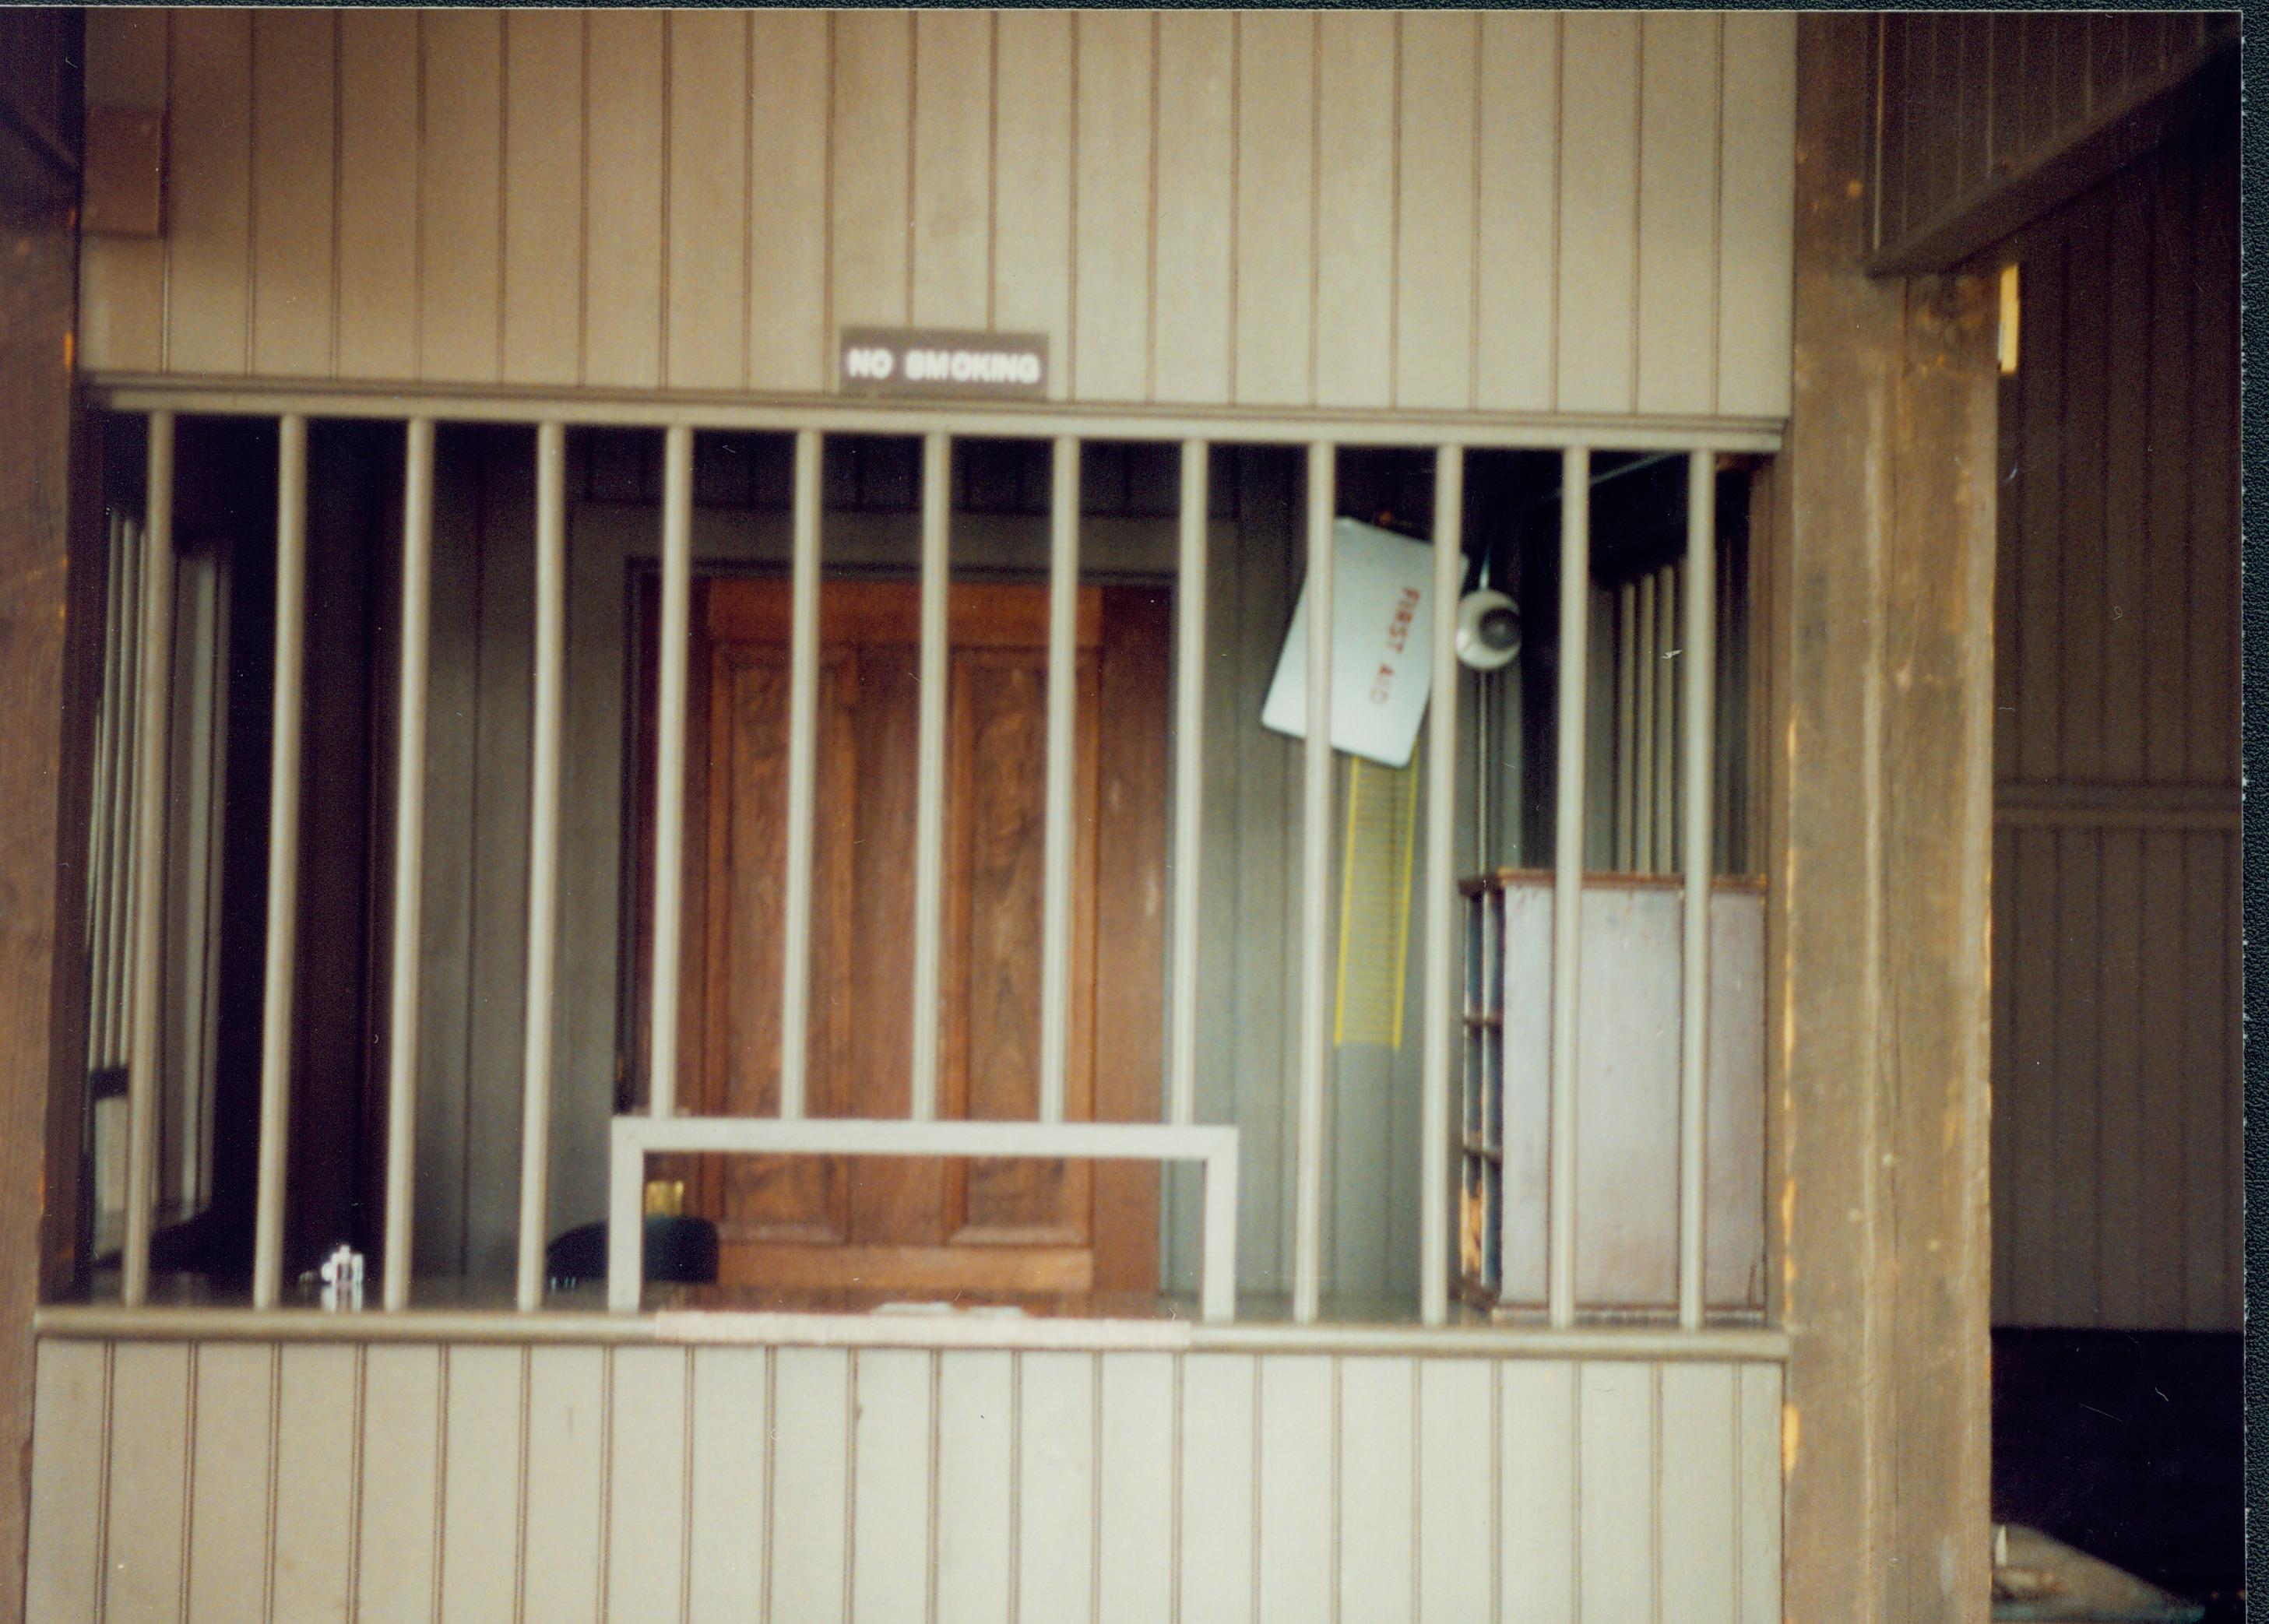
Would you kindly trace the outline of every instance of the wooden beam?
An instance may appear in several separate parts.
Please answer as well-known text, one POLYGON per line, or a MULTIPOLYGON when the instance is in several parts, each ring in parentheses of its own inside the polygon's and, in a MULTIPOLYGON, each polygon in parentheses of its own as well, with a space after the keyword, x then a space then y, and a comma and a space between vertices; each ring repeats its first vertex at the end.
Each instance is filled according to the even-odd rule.
POLYGON ((75 476, 84 490, 86 463, 74 467, 71 354, 77 251, 67 209, 0 197, 0 248, 9 269, 0 277, 0 402, 9 430, 0 439, 0 707, 9 718, 9 749, 0 752, 0 1624, 22 1618, 34 1341, 33 1329, 44 1258, 53 1273, 66 1273, 63 1247, 75 1249, 84 1056, 84 959, 73 909, 84 913, 87 745, 64 750, 66 692, 85 737, 92 706, 85 671, 100 655, 86 643, 88 626, 100 637, 99 600, 91 616, 86 574, 102 570, 101 525, 85 530, 91 548, 75 560, 70 544, 75 476), (51 1142, 70 1160, 66 1177, 43 1180, 42 1158, 51 1142), (66 647, 81 657, 67 676, 66 647))
POLYGON ((1874 280, 1866 272, 1869 19, 1809 14, 1800 21, 1794 397, 1774 590, 1770 951, 1774 1004, 1769 1022, 1781 1267, 1777 1304, 1792 1340, 1785 1421, 1786 1616, 1811 1620, 1986 1619, 1989 1603, 1987 1045, 1995 397, 1993 291, 1985 280, 1874 280))
POLYGON ((1996 181, 1966 194, 1894 242, 1877 250, 1866 263, 1870 275, 1889 276, 1952 270, 2117 172, 2208 115, 2234 114, 2239 99, 2238 41, 2229 39, 2211 44, 2122 97, 1996 181))

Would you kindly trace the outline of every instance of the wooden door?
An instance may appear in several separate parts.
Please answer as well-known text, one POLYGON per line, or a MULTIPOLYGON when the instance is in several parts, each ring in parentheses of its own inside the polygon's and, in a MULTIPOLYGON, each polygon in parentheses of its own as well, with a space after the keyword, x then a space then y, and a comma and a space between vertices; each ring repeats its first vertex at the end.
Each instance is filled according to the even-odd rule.
MULTIPOLYGON (((1156 1170, 1033 1161, 729 1157, 684 1166, 692 1208, 719 1223, 724 1283, 916 1292, 1078 1292, 1155 1285, 1156 1170)), ((913 582, 845 581, 823 592, 807 1111, 814 1116, 903 1117, 909 1098, 919 602, 913 582)), ((946 880, 942 972, 940 1111, 949 1117, 1031 1119, 1038 1108, 1046 635, 1044 587, 965 582, 950 595, 946 880)), ((691 682, 682 1099, 706 1114, 763 1115, 778 1110, 788 678, 788 590, 783 579, 718 577, 698 588, 691 682)), ((1155 1120, 1159 1090, 1166 606, 1153 592, 1087 587, 1080 595, 1068 1116, 1155 1120)))

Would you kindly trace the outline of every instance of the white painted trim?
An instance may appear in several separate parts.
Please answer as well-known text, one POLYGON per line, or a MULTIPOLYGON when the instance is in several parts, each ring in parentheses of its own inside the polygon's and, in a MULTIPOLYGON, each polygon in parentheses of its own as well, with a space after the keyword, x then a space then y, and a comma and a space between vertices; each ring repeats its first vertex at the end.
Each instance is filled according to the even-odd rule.
POLYGON ((425 794, 429 675, 431 553, 434 447, 434 420, 420 417, 406 425, 395 834, 388 1022, 388 1115, 382 1243, 382 1303, 389 1311, 407 1307, 412 1277, 425 794))
POLYGON ((637 1310, 642 1288, 642 1201, 644 1158, 656 1152, 891 1156, 1009 1157, 1199 1162, 1204 1169, 1202 1314, 1211 1321, 1234 1315, 1238 1130, 1230 1126, 1120 1123, 682 1117, 667 1119, 618 1115, 613 1122, 609 1199, 609 1308, 619 1312, 637 1310))

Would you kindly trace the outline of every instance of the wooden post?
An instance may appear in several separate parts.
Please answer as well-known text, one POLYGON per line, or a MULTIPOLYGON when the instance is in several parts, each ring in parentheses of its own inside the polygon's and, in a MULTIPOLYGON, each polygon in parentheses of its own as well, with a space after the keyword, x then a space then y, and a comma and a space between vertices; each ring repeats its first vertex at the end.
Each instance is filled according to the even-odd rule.
POLYGON ((1793 1339, 1785 1415, 1786 1617, 1811 1620, 1986 1619, 1989 1605, 1987 1045, 1995 405, 1992 290, 1987 282, 1869 280, 1859 269, 1867 238, 1872 19, 1808 15, 1799 20, 1794 392, 1774 540, 1769 951, 1778 1312, 1793 1339))

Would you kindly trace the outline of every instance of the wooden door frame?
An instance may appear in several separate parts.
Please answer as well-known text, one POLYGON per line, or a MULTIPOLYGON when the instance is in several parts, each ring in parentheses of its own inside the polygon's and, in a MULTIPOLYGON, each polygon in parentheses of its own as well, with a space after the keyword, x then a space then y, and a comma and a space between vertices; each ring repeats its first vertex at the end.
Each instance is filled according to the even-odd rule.
MULTIPOLYGON (((1161 1111, 1164 1061, 1164 950, 1172 589, 1163 585, 1101 585, 1098 715, 1126 719, 1127 725, 1101 730, 1093 843, 1120 860, 1098 866, 1094 898, 1095 995, 1086 1042, 1093 1045, 1093 1104, 1098 1121, 1157 1121, 1161 1111), (1098 1042, 1104 1032, 1126 1034, 1126 1041, 1098 1042)), ((626 1109, 639 1109, 647 1095, 650 1034, 654 768, 654 648, 658 633, 658 576, 642 567, 631 583, 631 619, 638 635, 626 674, 624 964, 628 969, 626 1109)), ((689 671, 684 949, 678 1009, 681 1056, 704 1055, 706 934, 704 875, 710 742, 706 685, 708 666, 706 584, 725 578, 783 579, 780 570, 696 565, 689 671)), ((1159 1288, 1160 1180, 1153 1163, 1104 1162, 1091 1164, 1092 1290, 1148 1293, 1159 1288)), ((702 1179, 699 1165, 654 1157, 649 1177, 702 1179)))

